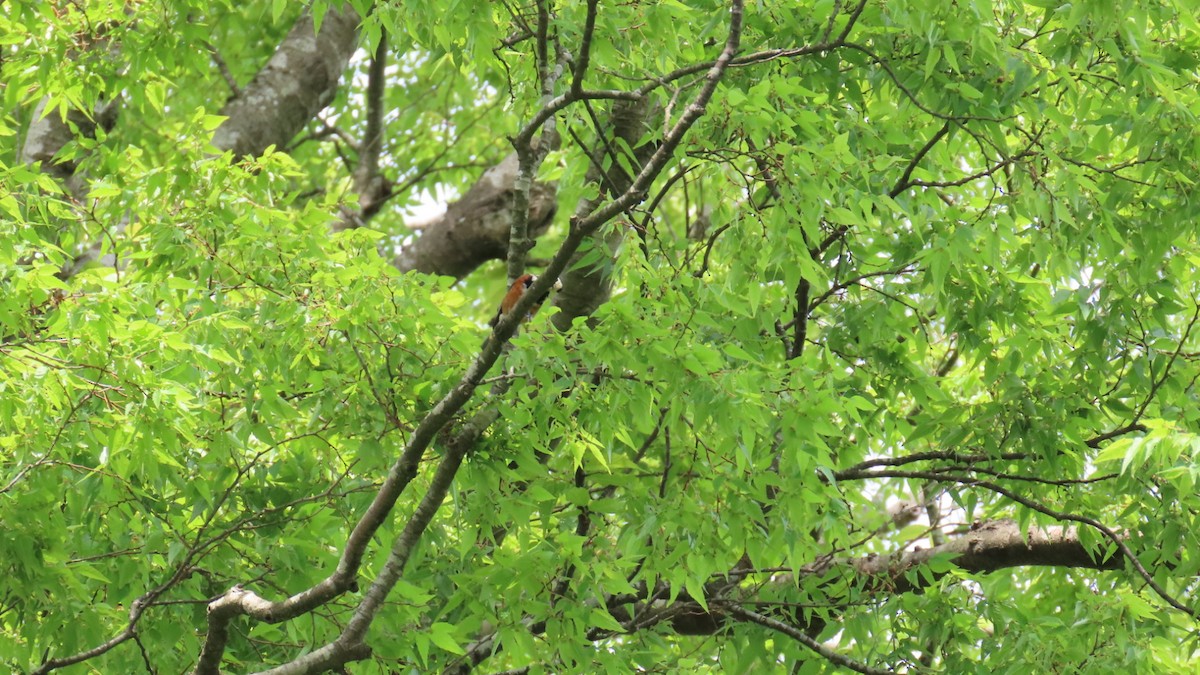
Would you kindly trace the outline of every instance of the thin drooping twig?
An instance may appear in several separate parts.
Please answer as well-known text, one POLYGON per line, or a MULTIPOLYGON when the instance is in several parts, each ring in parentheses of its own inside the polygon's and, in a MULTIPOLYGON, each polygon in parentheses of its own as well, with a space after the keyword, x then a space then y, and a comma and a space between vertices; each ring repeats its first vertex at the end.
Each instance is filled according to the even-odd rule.
POLYGON ((1001 122, 1003 118, 974 115, 944 113, 931 109, 919 100, 914 92, 908 88, 891 67, 889 63, 869 47, 865 45, 844 41, 841 45, 846 48, 858 51, 864 54, 880 66, 896 88, 920 110, 930 116, 938 119, 960 123, 966 121, 1001 122))
POLYGON ((868 675, 889 675, 894 671, 873 668, 826 647, 800 630, 781 621, 746 609, 735 603, 726 601, 714 601, 713 604, 722 607, 731 615, 742 620, 769 628, 785 635, 799 642, 831 663, 835 665, 868 675))
POLYGON ((205 41, 204 45, 222 77, 225 81, 231 92, 233 97, 237 97, 241 95, 241 89, 231 72, 226 62, 215 47, 211 42, 205 41))
MULTIPOLYGON (((814 311, 832 296, 867 279, 883 276, 894 276, 913 272, 916 268, 911 262, 896 268, 860 274, 834 284, 827 290, 808 304, 807 312, 814 311)), ((785 328, 792 325, 785 324, 785 328)))
POLYGON ((1197 303, 1196 310, 1185 328, 1175 349, 1171 354, 1160 376, 1152 380, 1150 391, 1138 407, 1129 423, 1105 433, 1100 434, 1084 442, 1089 448, 1096 449, 1105 441, 1133 432, 1144 432, 1148 430, 1140 421, 1159 390, 1167 379, 1175 362, 1183 352, 1184 346, 1200 318, 1200 303, 1197 303))
POLYGON ((1130 424, 1138 424, 1159 390, 1166 381, 1175 362, 1182 352, 1187 341, 1200 318, 1200 302, 1197 302, 1194 313, 1185 328, 1175 349, 1170 355, 1158 379, 1152 380, 1150 391, 1135 412, 1130 424))
MULTIPOLYGON (((830 40, 826 39, 799 47, 765 50, 732 58, 728 63, 727 67, 739 67, 763 63, 786 58, 792 58, 816 54, 849 45, 846 39, 867 5, 867 0, 862 0, 850 11, 847 22, 837 38, 830 40)), ((643 96, 658 88, 680 79, 702 72, 715 66, 715 62, 707 63, 703 62, 682 67, 663 76, 654 78, 636 91, 636 95, 643 96)))

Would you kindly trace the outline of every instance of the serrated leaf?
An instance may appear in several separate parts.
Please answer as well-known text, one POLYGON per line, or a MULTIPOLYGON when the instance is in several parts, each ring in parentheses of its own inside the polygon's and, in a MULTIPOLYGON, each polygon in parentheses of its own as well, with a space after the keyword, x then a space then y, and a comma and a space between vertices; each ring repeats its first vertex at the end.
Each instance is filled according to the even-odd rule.
POLYGON ((441 622, 436 622, 430 626, 429 632, 429 636, 433 644, 444 650, 457 655, 465 654, 465 651, 456 641, 453 636, 456 632, 454 626, 441 622))

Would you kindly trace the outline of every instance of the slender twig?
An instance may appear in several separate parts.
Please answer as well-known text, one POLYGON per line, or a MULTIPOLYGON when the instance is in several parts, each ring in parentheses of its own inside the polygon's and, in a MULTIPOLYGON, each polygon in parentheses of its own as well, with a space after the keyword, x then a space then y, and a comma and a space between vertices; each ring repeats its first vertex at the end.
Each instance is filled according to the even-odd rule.
POLYGON ((783 634, 799 642, 834 665, 868 675, 890 675, 893 671, 874 668, 850 658, 827 647, 809 636, 799 629, 783 622, 746 609, 735 603, 716 599, 712 604, 723 608, 731 615, 739 619, 768 628, 783 634))
POLYGON ((730 221, 717 228, 709 237, 705 247, 705 251, 700 268, 692 275, 697 278, 702 278, 707 272, 711 253, 717 239, 726 231, 732 227, 734 221, 730 221))
MULTIPOLYGON (((831 297, 837 293, 870 278, 899 275, 913 271, 914 267, 911 263, 897 268, 861 274, 847 279, 831 286, 828 290, 808 304, 808 311, 812 312, 831 297)), ((784 327, 791 327, 790 323, 784 327)))
POLYGON ((922 160, 942 138, 948 134, 952 123, 948 121, 913 155, 904 171, 892 189, 888 193, 890 197, 895 198, 911 186, 910 180, 913 172, 922 160))
POLYGON ((231 91, 233 99, 241 96, 241 90, 236 80, 232 74, 226 62, 217 50, 214 45, 209 42, 205 42, 204 45, 222 77, 231 91))
MULTIPOLYGON (((786 58, 793 58, 821 53, 849 45, 846 40, 866 6, 868 0, 860 0, 859 4, 850 12, 848 20, 838 38, 799 47, 766 50, 731 58, 726 67, 735 68, 764 63, 786 58)), ((635 92, 638 97, 642 97, 658 88, 680 79, 702 72, 715 66, 717 62, 703 62, 682 67, 663 76, 650 78, 649 82, 641 87, 635 92)))
POLYGON ((1011 164, 1026 157, 1033 156, 1037 153, 1027 150, 1002 160, 996 164, 971 174, 953 180, 933 181, 913 180, 909 181, 909 187, 943 188, 948 187, 959 187, 979 179, 990 177, 1011 164))
POLYGON ((1181 353, 1193 329, 1200 320, 1200 303, 1197 303, 1195 310, 1180 339, 1175 349, 1171 354, 1160 376, 1157 380, 1152 381, 1151 388, 1144 401, 1140 404, 1129 424, 1137 424, 1143 416, 1159 390, 1166 381, 1171 371, 1173 365, 1181 353))
POLYGON ((810 282, 803 275, 797 283, 795 294, 795 304, 794 317, 792 321, 793 327, 793 334, 787 356, 789 360, 796 359, 803 354, 807 335, 808 317, 811 311, 809 305, 810 282))
MULTIPOLYGON (((975 464, 988 461, 1021 461, 1029 458, 1026 453, 1009 453, 993 456, 982 454, 962 454, 951 451, 930 451, 928 452, 914 453, 898 457, 881 457, 863 461, 844 470, 848 475, 865 471, 871 468, 901 466, 917 462, 947 460, 965 464, 975 464)), ((839 476, 842 472, 836 472, 834 476, 839 476)))
POLYGON ((914 92, 903 83, 888 62, 867 46, 851 42, 843 42, 839 46, 861 52, 867 56, 881 67, 897 89, 919 109, 926 114, 941 120, 959 123, 966 121, 1004 122, 1004 118, 973 115, 941 113, 930 108, 920 101, 914 92))
POLYGON ((582 94, 584 78, 590 61, 590 50, 595 28, 598 6, 598 0, 588 0, 586 19, 582 37, 572 76, 571 91, 576 95, 582 94))
MULTIPOLYGON (((552 609, 569 589, 577 571, 577 567, 574 562, 569 562, 564 570, 555 582, 550 593, 550 602, 552 609)), ((583 503, 579 508, 576 524, 575 535, 585 541, 591 528, 591 511, 587 503, 583 503)), ((586 495, 586 474, 581 463, 576 469, 574 479, 574 487, 584 490, 586 495)))
POLYGON ((651 200, 645 210, 645 215, 640 224, 635 226, 638 233, 644 238, 656 210, 670 192, 670 188, 700 166, 699 164, 680 166, 664 183, 651 200))
POLYGON ((822 41, 827 42, 830 40, 836 19, 841 9, 841 0, 835 0, 833 8, 830 13, 828 19, 825 29, 823 32, 822 41))
POLYGON ((1148 431, 1148 428, 1139 423, 1131 423, 1098 435, 1084 442, 1091 449, 1097 449, 1100 445, 1106 441, 1129 433, 1142 432, 1148 431))

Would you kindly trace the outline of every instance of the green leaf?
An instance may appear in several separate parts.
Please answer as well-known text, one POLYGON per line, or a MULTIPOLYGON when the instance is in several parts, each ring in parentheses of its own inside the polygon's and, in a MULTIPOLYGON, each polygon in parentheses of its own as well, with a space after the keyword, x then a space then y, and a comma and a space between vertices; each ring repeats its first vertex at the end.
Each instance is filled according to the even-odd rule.
POLYGON ((451 653, 459 655, 465 654, 465 650, 460 646, 454 638, 455 629, 452 625, 440 622, 436 622, 429 627, 429 639, 438 647, 451 653))

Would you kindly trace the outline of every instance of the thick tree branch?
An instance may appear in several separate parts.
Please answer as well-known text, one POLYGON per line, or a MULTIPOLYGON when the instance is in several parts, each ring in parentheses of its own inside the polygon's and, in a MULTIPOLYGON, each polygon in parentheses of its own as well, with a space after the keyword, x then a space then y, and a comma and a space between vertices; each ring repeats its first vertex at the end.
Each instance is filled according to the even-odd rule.
MULTIPOLYGON (((371 649, 363 642, 368 629, 400 577, 419 540, 442 504, 467 453, 475 444, 481 434, 499 416, 499 407, 494 403, 484 407, 472 417, 446 445, 444 454, 423 497, 401 533, 394 542, 390 553, 380 573, 368 588, 345 628, 336 640, 281 666, 264 671, 259 675, 293 675, 328 671, 350 662, 367 658, 371 649)), ((501 397, 508 389, 510 382, 501 382, 493 389, 494 396, 501 397)))
POLYGON ((1139 577, 1167 604, 1195 619, 1200 619, 1200 610, 1189 607, 1169 592, 1145 567, 1126 541, 1126 537, 1094 518, 1056 509, 1018 493, 994 482, 978 479, 971 476, 927 471, 876 470, 858 473, 834 472, 838 480, 848 479, 855 480, 878 478, 911 478, 956 483, 991 491, 1027 508, 1062 522, 1072 522, 1086 525, 1100 533, 1114 545, 1139 577))
MULTIPOLYGON (((413 270, 462 278, 487 261, 507 258, 511 238, 513 200, 517 199, 514 184, 518 174, 518 158, 516 152, 484 175, 461 200, 451 205, 444 217, 423 229, 419 237, 405 246, 395 260, 396 267, 402 271, 413 270)), ((579 101, 606 100, 627 101, 630 105, 617 107, 631 112, 646 107, 644 92, 583 90, 582 85, 581 53, 590 46, 586 30, 576 57, 571 90, 550 99, 512 140, 514 147, 535 147, 532 140, 540 133, 544 139, 544 126, 561 110, 579 101)), ((556 295, 556 302, 564 311, 554 320, 557 327, 568 325, 572 317, 589 313, 605 301, 604 284, 575 282, 564 278, 564 292, 556 295)), ((534 183, 530 192, 528 215, 528 237, 532 241, 549 226, 556 209, 554 186, 534 183)), ((632 145, 645 131, 643 109, 638 115, 616 116, 615 135, 623 137, 632 145)), ((600 204, 598 200, 578 208, 576 216, 581 217, 600 204)), ((604 242, 610 247, 618 245, 621 232, 616 232, 604 242)), ((828 46, 815 46, 798 51, 796 55, 819 52, 828 46)), ((713 66, 711 62, 690 71, 695 74, 713 66)), ((636 165, 644 165, 647 158, 643 154, 636 165)), ((651 151, 656 147, 646 144, 644 150, 651 151)), ((609 194, 615 196, 621 191, 610 189, 609 194)), ((554 148, 544 145, 536 146, 540 150, 554 148)), ((613 172, 619 168, 614 161, 613 172)))
POLYGON ((319 32, 315 32, 312 14, 308 11, 299 19, 264 68, 220 111, 229 118, 214 133, 213 143, 217 148, 232 151, 235 157, 261 154, 268 146, 283 147, 323 108, 331 101, 357 44, 357 29, 361 18, 351 5, 333 7, 325 14, 319 32))
MULTIPOLYGON (((230 118, 218 128, 213 140, 215 147, 233 151, 236 156, 259 154, 271 145, 282 147, 322 108, 330 101, 357 42, 358 15, 348 4, 327 14, 319 34, 314 36, 312 17, 308 12, 297 22, 266 67, 221 110, 230 118)), ((96 127, 112 128, 121 103, 118 98, 100 104, 90 116, 72 111, 64 121, 57 115, 44 115, 44 100, 35 113, 22 148, 22 160, 28 162, 42 162, 44 168, 61 181, 69 194, 81 202, 86 189, 86 179, 76 174, 76 163, 56 163, 51 160, 75 134, 72 127, 84 136, 92 136, 96 127)), ((73 253, 73 259, 56 275, 61 279, 68 279, 101 257, 104 239, 99 239, 73 253)), ((113 227, 114 232, 124 228, 120 224, 113 227)))
MULTIPOLYGON (((735 580, 742 581, 753 575, 768 575, 774 578, 762 587, 725 586, 725 592, 710 599, 708 612, 682 593, 673 606, 658 599, 632 615, 623 608, 627 603, 665 595, 666 588, 658 588, 635 597, 610 596, 605 608, 625 626, 627 631, 654 630, 669 624, 672 630, 691 635, 712 634, 722 629, 728 618, 741 619, 776 629, 812 647, 797 635, 813 640, 807 626, 771 617, 770 625, 738 614, 733 609, 758 604, 769 606, 778 602, 758 602, 759 597, 793 596, 806 586, 804 578, 834 576, 846 580, 845 587, 856 589, 855 598, 823 597, 820 603, 836 612, 848 608, 852 602, 861 602, 863 592, 881 601, 888 597, 922 591, 938 581, 946 572, 913 574, 937 560, 972 574, 987 574, 1020 567, 1041 566, 1112 571, 1123 569, 1123 557, 1116 554, 1096 556, 1080 540, 1074 528, 1052 527, 1023 530, 1012 520, 1000 520, 980 524, 943 545, 894 553, 859 557, 822 558, 799 569, 740 570, 735 580), (679 617, 694 617, 682 622, 679 617)), ((499 649, 491 634, 469 645, 466 653, 446 672, 464 675, 499 649)), ((545 632, 546 622, 523 621, 533 636, 545 632)), ((588 637, 598 640, 613 637, 611 631, 598 631, 588 637)), ((799 596, 782 607, 807 603, 811 599, 799 596)))
MULTIPOLYGON (((423 228, 419 236, 404 246, 393 263, 401 271, 415 271, 463 278, 486 262, 506 258, 510 240, 519 163, 518 154, 514 151, 495 166, 489 168, 461 199, 451 205, 440 219, 423 228)), ((527 235, 534 239, 548 228, 557 209, 556 188, 553 184, 534 182, 529 190, 526 209, 527 235)))
MULTIPOLYGON (((609 298, 612 268, 611 259, 624 237, 624 229, 614 228, 591 238, 578 253, 563 276, 563 289, 555 296, 554 303, 562 311, 552 319, 556 328, 566 331, 575 317, 589 315, 609 298), (604 253, 593 264, 583 265, 579 264, 593 246, 600 247, 604 253)), ((604 195, 617 196, 629 188, 633 179, 622 167, 609 140, 609 135, 622 140, 632 148, 646 132, 649 101, 645 99, 637 101, 622 101, 615 104, 611 113, 612 129, 607 131, 597 127, 596 147, 589 151, 589 166, 585 179, 590 183, 598 183, 601 188, 593 199, 583 199, 576 205, 575 218, 581 217, 592 211, 603 200, 604 195), (607 157, 609 166, 604 168, 607 157)), ((630 166, 643 166, 657 146, 652 143, 645 143, 636 147, 630 166)))

